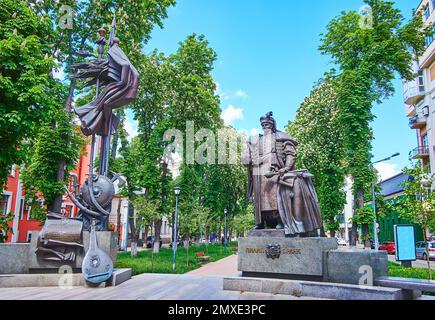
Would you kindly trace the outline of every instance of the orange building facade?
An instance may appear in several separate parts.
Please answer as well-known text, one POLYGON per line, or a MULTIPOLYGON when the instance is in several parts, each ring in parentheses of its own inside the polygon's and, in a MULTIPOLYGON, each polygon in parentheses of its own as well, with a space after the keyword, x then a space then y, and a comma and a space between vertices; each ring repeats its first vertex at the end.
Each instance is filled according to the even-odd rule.
MULTIPOLYGON (((10 170, 7 183, 6 188, 2 190, 0 201, 0 210, 4 213, 11 213, 14 215, 14 219, 8 223, 13 232, 8 234, 8 238, 7 242, 30 242, 31 231, 39 231, 42 227, 41 222, 32 218, 31 208, 26 204, 25 191, 20 179, 20 169, 18 165, 13 165, 10 170)), ((89 143, 85 148, 85 152, 78 162, 76 169, 70 173, 76 176, 80 186, 84 183, 87 178, 90 160, 90 150, 91 146, 89 143)), ((78 209, 72 202, 66 194, 63 197, 61 213, 69 217, 77 217, 78 209)))

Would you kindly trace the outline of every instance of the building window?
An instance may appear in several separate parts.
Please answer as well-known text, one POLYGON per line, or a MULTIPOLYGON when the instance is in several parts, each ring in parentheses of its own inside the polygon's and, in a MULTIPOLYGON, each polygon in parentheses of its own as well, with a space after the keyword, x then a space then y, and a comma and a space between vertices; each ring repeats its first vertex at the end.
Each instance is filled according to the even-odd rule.
POLYGON ((9 175, 13 177, 15 177, 15 173, 16 167, 15 165, 11 165, 10 171, 9 175))
POLYGON ((425 91, 424 78, 424 74, 423 70, 419 70, 418 75, 418 82, 419 90, 420 92, 424 92, 425 91))
POLYGON ((433 35, 431 34, 432 35, 427 35, 425 39, 426 48, 427 47, 429 47, 433 41, 433 35))
POLYGON ((428 4, 424 9, 426 21, 430 16, 430 9, 428 4))
POLYGON ((1 214, 7 214, 8 212, 9 203, 10 195, 6 194, 2 194, 0 200, 0 206, 1 214))
POLYGON ((423 136, 422 137, 422 146, 424 147, 428 147, 429 145, 428 136, 427 134, 423 136))
POLYGON ((25 199, 23 198, 21 198, 20 201, 19 216, 19 220, 23 220, 23 216, 25 203, 25 199))

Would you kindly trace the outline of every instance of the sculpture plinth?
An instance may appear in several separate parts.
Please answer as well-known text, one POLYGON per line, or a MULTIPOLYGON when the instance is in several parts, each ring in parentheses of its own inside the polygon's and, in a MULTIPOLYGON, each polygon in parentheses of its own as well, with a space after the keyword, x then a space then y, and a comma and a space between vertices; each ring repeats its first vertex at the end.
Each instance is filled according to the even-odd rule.
POLYGON ((298 279, 322 281, 324 273, 324 253, 330 250, 334 250, 338 248, 337 241, 332 238, 296 238, 274 237, 257 236, 239 239, 238 254, 238 270, 242 271, 242 275, 248 277, 280 278, 285 279, 298 279))

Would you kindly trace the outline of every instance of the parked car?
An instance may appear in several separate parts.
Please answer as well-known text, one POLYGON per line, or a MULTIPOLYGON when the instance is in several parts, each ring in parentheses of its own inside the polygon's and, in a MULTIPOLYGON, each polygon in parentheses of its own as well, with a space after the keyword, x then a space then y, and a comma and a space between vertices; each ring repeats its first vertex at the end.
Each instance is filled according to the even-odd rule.
POLYGON ((388 254, 395 254, 396 249, 395 247, 395 243, 393 242, 386 242, 381 245, 380 245, 378 249, 381 251, 387 251, 388 254))
MULTIPOLYGON (((153 236, 148 236, 146 240, 146 247, 149 248, 153 248, 155 240, 155 237, 153 236)), ((161 249, 162 245, 162 240, 163 239, 159 238, 159 246, 161 249)))
MULTIPOLYGON (((183 247, 184 245, 184 241, 182 239, 178 239, 177 246, 178 247, 183 247)), ((173 243, 171 240, 170 246, 171 248, 173 247, 173 243)))
POLYGON ((431 259, 435 259, 435 241, 433 241, 429 242, 429 246, 428 250, 429 252, 426 251, 426 246, 427 242, 422 241, 416 243, 416 252, 417 258, 420 258, 424 260, 427 260, 428 252, 429 254, 429 258, 431 259))
POLYGON ((347 244, 346 240, 341 238, 337 238, 337 242, 339 246, 347 246, 347 244))

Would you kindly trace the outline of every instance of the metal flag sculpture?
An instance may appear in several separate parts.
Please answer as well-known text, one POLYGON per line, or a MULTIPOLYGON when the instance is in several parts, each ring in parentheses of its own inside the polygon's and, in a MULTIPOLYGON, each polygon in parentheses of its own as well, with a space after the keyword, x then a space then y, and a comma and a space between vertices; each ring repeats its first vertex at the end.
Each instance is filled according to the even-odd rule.
POLYGON ((116 36, 116 18, 112 22, 109 43, 108 58, 103 60, 103 54, 106 43, 104 28, 99 30, 100 37, 97 41, 98 47, 98 58, 91 62, 80 63, 73 66, 78 72, 75 77, 81 79, 89 79, 85 86, 96 85, 96 95, 93 101, 75 110, 81 122, 81 130, 87 136, 92 136, 91 159, 88 179, 82 187, 80 195, 73 195, 69 194, 75 204, 81 209, 79 215, 83 218, 84 228, 90 230, 92 219, 96 219, 96 231, 103 231, 108 229, 108 218, 111 208, 111 201, 114 195, 114 182, 119 176, 109 177, 109 161, 110 137, 119 124, 119 118, 113 113, 113 109, 124 106, 136 99, 139 82, 139 74, 128 58, 119 46, 119 40, 116 36), (93 161, 95 153, 96 135, 101 136, 100 145, 98 174, 94 174, 93 161))

